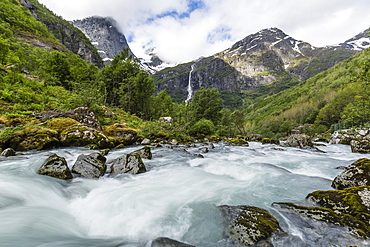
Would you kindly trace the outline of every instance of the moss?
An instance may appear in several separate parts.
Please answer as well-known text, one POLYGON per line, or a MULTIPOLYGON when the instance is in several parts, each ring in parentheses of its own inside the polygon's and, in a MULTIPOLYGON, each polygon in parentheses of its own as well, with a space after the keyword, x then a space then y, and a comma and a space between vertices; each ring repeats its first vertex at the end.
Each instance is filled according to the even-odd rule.
POLYGON ((101 132, 93 128, 86 126, 82 125, 78 125, 72 127, 65 130, 60 133, 60 140, 62 145, 65 146, 86 146, 91 144, 95 144, 96 145, 100 148, 109 148, 114 147, 114 144, 101 132))
POLYGON ((79 122, 71 118, 56 118, 49 120, 46 125, 47 127, 55 130, 59 132, 61 132, 66 129, 77 125, 79 124, 79 122))

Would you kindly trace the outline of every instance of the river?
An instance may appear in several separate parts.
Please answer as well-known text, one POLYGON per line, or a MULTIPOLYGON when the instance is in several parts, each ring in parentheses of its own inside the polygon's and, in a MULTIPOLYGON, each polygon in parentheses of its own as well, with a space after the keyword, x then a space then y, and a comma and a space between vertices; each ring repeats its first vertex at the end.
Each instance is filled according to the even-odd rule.
MULTIPOLYGON (((192 148, 167 146, 152 149, 153 160, 143 160, 149 172, 138 175, 122 175, 114 177, 107 175, 99 179, 74 178, 70 182, 36 174, 38 169, 46 158, 53 153, 66 158, 70 168, 79 155, 93 152, 83 148, 66 148, 47 151, 32 151, 13 157, 0 157, 0 247, 35 246, 149 246, 150 241, 158 237, 167 237, 201 247, 222 246, 233 246, 223 235, 223 219, 216 206, 223 205, 247 205, 265 208, 277 218, 287 235, 275 236, 272 240, 274 246, 368 246, 369 242, 359 240, 351 236, 346 229, 280 212, 270 205, 274 202, 292 202, 298 204, 306 204, 305 198, 307 194, 316 190, 329 190, 333 178, 343 171, 336 168, 348 165, 360 158, 370 158, 369 154, 352 154, 348 145, 328 145, 319 147, 324 153, 311 150, 282 147, 251 142, 249 147, 236 147, 219 144, 208 146, 209 152, 202 154, 204 158, 198 156, 201 145, 192 148)), ((141 147, 131 147, 112 151, 106 157, 108 163, 119 156, 136 150, 141 147)))

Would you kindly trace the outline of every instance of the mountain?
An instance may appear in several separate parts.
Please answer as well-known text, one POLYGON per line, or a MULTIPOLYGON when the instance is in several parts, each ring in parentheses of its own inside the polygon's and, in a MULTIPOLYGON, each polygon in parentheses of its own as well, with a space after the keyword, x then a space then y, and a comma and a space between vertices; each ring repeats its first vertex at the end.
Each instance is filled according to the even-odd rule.
POLYGON ((194 62, 179 65, 159 71, 153 75, 154 79, 159 91, 166 89, 169 94, 177 101, 182 101, 186 99, 188 93, 189 77, 191 70, 190 83, 194 92, 202 87, 211 87, 218 88, 226 101, 225 104, 235 106, 242 103, 240 96, 254 98, 263 95, 274 94, 286 89, 321 72, 350 57, 359 51, 354 50, 341 47, 325 47, 321 48, 315 47, 306 42, 300 41, 291 37, 278 28, 269 28, 248 36, 227 49, 210 57, 203 58, 194 62))
POLYGON ((117 22, 113 18, 107 17, 93 16, 79 20, 75 20, 71 23, 78 28, 91 40, 93 45, 97 48, 100 55, 104 61, 112 60, 115 55, 120 54, 123 48, 128 48, 131 55, 134 57, 136 57, 130 49, 125 36, 119 29, 117 22))
POLYGON ((77 28, 61 17, 56 15, 39 2, 35 0, 20 0, 20 2, 23 6, 27 8, 34 18, 46 25, 46 26, 63 45, 69 50, 78 55, 86 61, 93 63, 99 67, 103 67, 103 62, 96 49, 91 43, 89 39, 77 28))
POLYGON ((348 40, 343 43, 339 44, 341 46, 347 49, 355 50, 357 51, 361 51, 365 49, 370 47, 370 39, 369 35, 370 31, 370 28, 348 40))

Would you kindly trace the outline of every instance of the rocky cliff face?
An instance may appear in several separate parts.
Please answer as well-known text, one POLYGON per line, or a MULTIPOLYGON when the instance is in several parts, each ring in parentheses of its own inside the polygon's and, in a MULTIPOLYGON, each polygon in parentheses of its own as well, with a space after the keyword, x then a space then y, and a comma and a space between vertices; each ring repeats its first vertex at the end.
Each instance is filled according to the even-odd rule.
POLYGON ((93 63, 99 67, 103 67, 103 62, 96 49, 91 43, 90 41, 82 32, 67 21, 57 16, 38 2, 34 0, 20 0, 21 4, 26 7, 37 20, 45 24, 48 28, 63 45, 69 50, 78 55, 83 59, 88 62, 93 63))
POLYGON ((370 28, 362 32, 354 37, 340 44, 340 46, 344 47, 344 48, 352 50, 361 51, 365 49, 370 47, 370 38, 369 36, 370 32, 370 28))
POLYGON ((191 74, 190 82, 194 91, 202 87, 214 87, 222 91, 235 94, 243 94, 251 97, 276 93, 331 67, 356 53, 357 52, 341 47, 334 47, 316 48, 306 42, 296 40, 277 28, 269 28, 248 36, 225 51, 216 54, 210 57, 204 58, 192 63, 182 64, 175 67, 162 70, 153 75, 159 91, 166 89, 168 93, 178 101, 185 100, 187 95, 187 89, 189 82, 189 75, 192 64, 194 69, 191 74))
POLYGON ((123 48, 128 48, 131 55, 135 57, 130 49, 126 39, 124 35, 119 31, 118 25, 114 19, 107 17, 93 16, 80 20, 76 20, 71 23, 78 28, 91 40, 93 45, 97 48, 100 55, 104 61, 108 61, 112 59, 115 55, 120 54, 123 48))

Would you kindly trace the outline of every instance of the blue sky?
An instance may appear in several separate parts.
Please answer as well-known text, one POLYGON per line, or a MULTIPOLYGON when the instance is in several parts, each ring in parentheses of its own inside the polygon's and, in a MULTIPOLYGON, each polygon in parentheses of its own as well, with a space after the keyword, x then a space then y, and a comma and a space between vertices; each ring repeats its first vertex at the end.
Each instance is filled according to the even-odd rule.
POLYGON ((190 61, 202 56, 208 56, 226 49, 239 40, 262 29, 272 27, 278 27, 294 38, 306 41, 315 46, 322 46, 340 43, 348 39, 370 27, 370 0, 364 0, 273 0, 121 0, 38 0, 56 13, 68 20, 79 19, 93 15, 110 16, 116 19, 122 31, 128 39, 131 48, 138 57, 145 57, 147 49, 154 48, 160 58, 171 63, 190 61))

